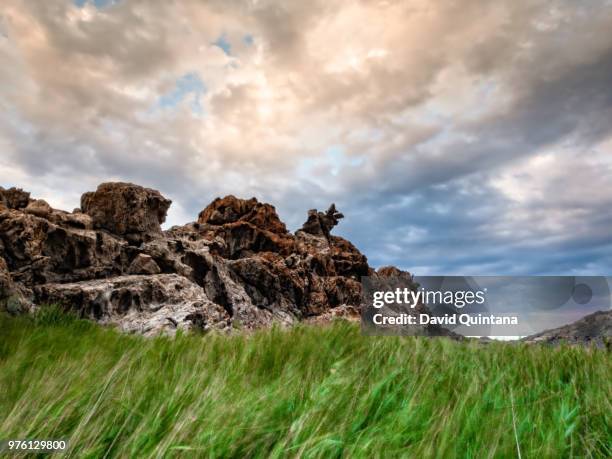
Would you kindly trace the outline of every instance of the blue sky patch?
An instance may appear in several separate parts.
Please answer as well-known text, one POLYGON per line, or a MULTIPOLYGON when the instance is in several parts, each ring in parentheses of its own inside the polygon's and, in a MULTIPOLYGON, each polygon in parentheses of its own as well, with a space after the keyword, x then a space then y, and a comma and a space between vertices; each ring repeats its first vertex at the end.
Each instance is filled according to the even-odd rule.
POLYGON ((94 5, 95 7, 99 9, 111 6, 119 2, 119 0, 73 0, 73 3, 77 6, 81 8, 85 6, 85 4, 90 3, 94 5))
POLYGON ((226 34, 222 34, 212 43, 213 45, 218 47, 222 49, 227 56, 231 55, 231 44, 227 38, 226 34))
POLYGON ((191 107, 195 114, 202 114, 203 110, 201 103, 201 97, 206 91, 206 86, 198 74, 194 72, 190 72, 177 79, 174 89, 166 94, 160 97, 158 101, 158 106, 162 108, 171 108, 175 107, 185 99, 188 95, 193 95, 193 100, 191 104, 191 107))

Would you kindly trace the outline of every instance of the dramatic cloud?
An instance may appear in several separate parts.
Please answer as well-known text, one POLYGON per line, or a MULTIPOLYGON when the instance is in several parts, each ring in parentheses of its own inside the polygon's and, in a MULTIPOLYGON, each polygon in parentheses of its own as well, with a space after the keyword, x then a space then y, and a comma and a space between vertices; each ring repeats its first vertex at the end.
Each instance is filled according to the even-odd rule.
POLYGON ((168 222, 175 225, 192 219, 214 197, 230 193, 272 201, 291 228, 299 227, 308 208, 325 207, 333 200, 347 216, 337 231, 353 240, 376 265, 392 263, 421 274, 608 274, 612 265, 612 59, 612 3, 608 1, 397 1, 353 0, 290 2, 259 0, 189 0, 174 2, 151 0, 42 1, 4 0, 0 16, 0 184, 22 186, 57 207, 75 208, 81 193, 106 180, 126 180, 157 188, 174 201, 168 222))

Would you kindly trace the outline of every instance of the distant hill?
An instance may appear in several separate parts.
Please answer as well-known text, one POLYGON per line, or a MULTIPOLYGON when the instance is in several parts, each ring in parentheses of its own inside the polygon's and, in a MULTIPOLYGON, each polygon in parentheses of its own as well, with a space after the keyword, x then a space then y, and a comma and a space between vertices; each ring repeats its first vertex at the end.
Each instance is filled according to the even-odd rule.
POLYGON ((522 341, 532 343, 543 343, 558 344, 562 343, 575 344, 594 344, 599 347, 609 346, 612 339, 612 310, 607 311, 599 311, 589 315, 571 324, 554 329, 544 331, 522 339, 522 341))

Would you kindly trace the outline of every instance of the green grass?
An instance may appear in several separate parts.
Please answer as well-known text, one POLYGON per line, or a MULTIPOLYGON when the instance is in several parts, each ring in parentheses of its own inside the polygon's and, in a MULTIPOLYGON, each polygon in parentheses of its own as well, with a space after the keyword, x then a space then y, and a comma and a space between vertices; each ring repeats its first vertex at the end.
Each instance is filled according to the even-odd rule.
POLYGON ((69 457, 397 457, 517 457, 517 442, 523 458, 570 457, 612 457, 612 365, 609 351, 566 347, 554 348, 524 345, 461 343, 437 339, 362 336, 357 326, 341 322, 327 327, 300 326, 289 330, 272 329, 249 334, 190 336, 149 339, 126 335, 50 311, 33 318, 0 316, 0 438, 69 438, 69 457))

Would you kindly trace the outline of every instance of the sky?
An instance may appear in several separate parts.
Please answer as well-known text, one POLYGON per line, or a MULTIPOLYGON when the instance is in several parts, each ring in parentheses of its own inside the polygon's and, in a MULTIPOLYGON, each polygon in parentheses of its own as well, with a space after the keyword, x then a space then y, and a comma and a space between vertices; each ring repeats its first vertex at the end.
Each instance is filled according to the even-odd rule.
POLYGON ((105 181, 128 181, 157 189, 173 201, 165 226, 188 223, 215 197, 229 194, 273 203, 290 229, 300 228, 310 208, 324 209, 333 201, 346 217, 333 232, 349 239, 367 256, 372 266, 394 265, 420 275, 612 275, 612 2, 608 0, 403 1, 137 0, 2 0, 0 11, 0 186, 20 186, 59 209, 77 208, 82 193, 105 181))

